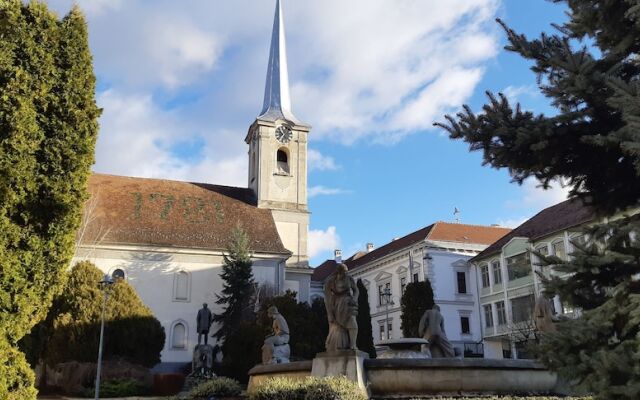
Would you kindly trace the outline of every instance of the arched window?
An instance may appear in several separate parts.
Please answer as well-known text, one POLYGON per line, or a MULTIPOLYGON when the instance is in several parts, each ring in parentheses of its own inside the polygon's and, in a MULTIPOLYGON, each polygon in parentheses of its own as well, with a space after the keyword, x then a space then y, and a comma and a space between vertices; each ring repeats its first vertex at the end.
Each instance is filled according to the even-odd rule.
POLYGON ((171 349, 186 349, 186 325, 182 322, 178 322, 173 325, 171 339, 171 349))
POLYGON ((173 300, 180 302, 190 302, 190 274, 186 271, 182 270, 175 273, 174 278, 174 287, 173 300))
POLYGON ((277 151, 277 164, 278 172, 287 174, 289 173, 289 169, 288 156, 287 151, 283 148, 282 148, 277 151))

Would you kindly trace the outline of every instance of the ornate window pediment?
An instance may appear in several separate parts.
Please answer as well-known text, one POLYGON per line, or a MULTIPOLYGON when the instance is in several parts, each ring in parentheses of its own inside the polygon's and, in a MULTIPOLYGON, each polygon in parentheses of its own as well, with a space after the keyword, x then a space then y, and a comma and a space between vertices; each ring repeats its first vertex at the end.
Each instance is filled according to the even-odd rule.
POLYGON ((390 273, 383 271, 376 275, 376 276, 374 280, 377 282, 386 280, 392 278, 392 275, 390 273))

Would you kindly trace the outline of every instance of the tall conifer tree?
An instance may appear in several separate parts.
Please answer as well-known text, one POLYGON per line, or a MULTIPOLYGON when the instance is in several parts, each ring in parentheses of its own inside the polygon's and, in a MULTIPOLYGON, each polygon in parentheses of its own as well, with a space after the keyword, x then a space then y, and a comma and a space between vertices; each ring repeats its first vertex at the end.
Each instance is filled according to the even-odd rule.
POLYGON ((422 282, 412 282, 407 285, 401 298, 401 327, 404 337, 414 338, 419 336, 418 331, 420 320, 425 311, 431 309, 435 303, 433 291, 429 280, 422 282))
POLYGON ((358 279, 357 284, 359 290, 358 305, 358 312, 357 321, 358 325, 357 348, 362 351, 367 352, 371 358, 376 358, 376 352, 373 341, 373 333, 372 329, 368 291, 365 285, 363 284, 361 279, 358 279))
POLYGON ((214 314, 213 321, 221 325, 214 335, 218 340, 223 339, 237 330, 243 320, 255 317, 251 305, 251 298, 254 293, 254 281, 252 271, 252 263, 249 250, 249 240, 243 229, 238 226, 233 230, 224 259, 221 276, 224 282, 222 294, 217 296, 216 304, 226 307, 221 314, 214 314))
POLYGON ((510 41, 506 49, 532 62, 532 71, 537 74, 540 90, 558 110, 554 115, 537 115, 512 106, 505 96, 489 94, 489 102, 478 115, 467 106, 455 117, 447 116, 448 124, 437 124, 447 130, 452 138, 467 141, 472 150, 483 150, 485 163, 497 168, 507 168, 516 182, 521 183, 529 177, 535 177, 545 185, 555 180, 563 180, 571 185, 570 196, 592 205, 602 224, 589 230, 590 243, 585 246, 575 242, 577 249, 569 261, 547 258, 557 270, 571 275, 571 279, 553 279, 546 282, 546 289, 583 311, 578 319, 558 323, 558 333, 542 335, 540 349, 542 361, 552 369, 592 391, 601 399, 638 399, 640 395, 640 248, 639 240, 640 218, 634 211, 640 204, 640 5, 637 0, 553 0, 567 5, 569 21, 557 27, 557 33, 531 40, 502 24, 510 41), (606 218, 617 212, 624 216, 612 222, 606 218))
POLYGON ((94 149, 100 112, 95 103, 95 83, 85 21, 76 7, 61 21, 40 2, 23 3, 19 0, 0 1, 0 393, 0 399, 35 399, 32 373, 15 344, 38 322, 44 318, 55 294, 59 292, 63 284, 64 270, 68 265, 73 254, 75 234, 80 222, 82 206, 87 196, 86 183, 94 157, 94 149))

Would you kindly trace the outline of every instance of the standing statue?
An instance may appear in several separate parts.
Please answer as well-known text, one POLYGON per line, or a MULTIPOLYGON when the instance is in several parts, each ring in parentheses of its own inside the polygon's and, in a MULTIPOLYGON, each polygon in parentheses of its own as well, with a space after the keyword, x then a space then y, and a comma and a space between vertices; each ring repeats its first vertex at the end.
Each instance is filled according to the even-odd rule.
POLYGON ((536 329, 541 333, 554 332, 556 331, 556 328, 552 318, 553 312, 550 301, 541 295, 537 299, 534 306, 534 321, 536 329))
POLYGON ((357 300, 359 293, 357 286, 353 278, 347 274, 347 266, 342 263, 338 264, 335 272, 329 276, 324 286, 325 303, 329 325, 329 332, 325 343, 326 351, 332 351, 346 349, 356 350, 358 327, 356 319, 358 312, 357 300))
POLYGON ((275 306, 270 306, 267 311, 268 316, 273 319, 272 328, 273 334, 266 337, 262 349, 262 360, 263 364, 271 364, 288 363, 290 355, 289 336, 289 327, 284 317, 279 312, 275 306))
POLYGON ((447 338, 444 326, 444 318, 440 312, 440 308, 438 305, 434 305, 431 310, 427 310, 420 319, 418 332, 420 336, 429 341, 429 346, 432 357, 439 357, 450 358, 455 356, 454 350, 452 345, 447 338))
POLYGON ((213 317, 211 312, 208 308, 207 303, 203 303, 203 307, 198 311, 197 316, 198 345, 202 344, 201 343, 201 338, 204 334, 204 344, 207 345, 208 341, 208 334, 213 321, 213 317))

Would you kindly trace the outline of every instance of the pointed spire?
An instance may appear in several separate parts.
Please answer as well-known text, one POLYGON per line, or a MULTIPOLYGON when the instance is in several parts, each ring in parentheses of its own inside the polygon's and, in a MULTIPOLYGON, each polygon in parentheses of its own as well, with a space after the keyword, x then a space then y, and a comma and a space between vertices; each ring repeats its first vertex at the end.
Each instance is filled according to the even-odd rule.
POLYGON ((260 120, 274 121, 278 119, 285 119, 295 124, 301 124, 299 120, 294 116, 291 110, 291 104, 288 75, 284 25, 280 0, 276 0, 276 5, 270 50, 263 107, 259 117, 260 120))

